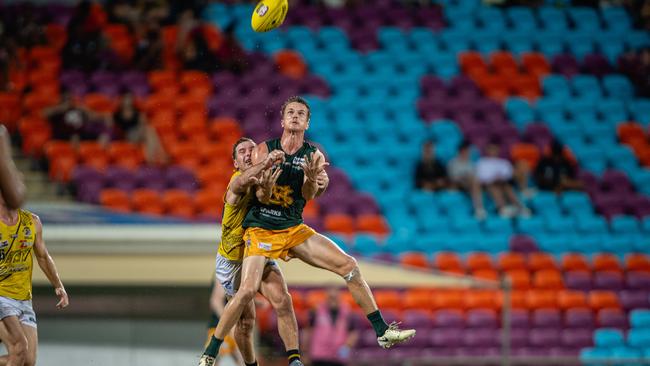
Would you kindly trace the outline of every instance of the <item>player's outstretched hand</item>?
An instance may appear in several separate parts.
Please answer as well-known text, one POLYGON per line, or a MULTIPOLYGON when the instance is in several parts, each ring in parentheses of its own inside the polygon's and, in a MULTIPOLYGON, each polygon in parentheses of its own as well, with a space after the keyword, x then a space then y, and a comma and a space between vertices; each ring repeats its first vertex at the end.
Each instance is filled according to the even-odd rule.
POLYGON ((259 184, 261 186, 265 189, 271 191, 273 187, 277 181, 279 177, 282 172, 282 169, 278 167, 275 168, 267 169, 262 174, 259 184))
POLYGON ((305 162, 301 163, 305 177, 310 181, 317 182, 319 174, 324 171, 325 167, 329 165, 325 160, 324 156, 320 154, 316 156, 312 152, 308 157, 305 162))
POLYGON ((322 170, 318 175, 316 179, 316 183, 317 183, 319 189, 323 189, 328 186, 329 182, 329 178, 325 170, 322 170))
POLYGON ((283 163, 285 160, 285 153, 281 150, 273 150, 267 155, 266 160, 265 166, 267 169, 279 163, 283 163))
POLYGON ((59 287, 55 289, 55 294, 59 297, 59 301, 56 305, 57 309, 62 309, 68 306, 69 304, 69 299, 67 294, 64 288, 63 287, 59 287))

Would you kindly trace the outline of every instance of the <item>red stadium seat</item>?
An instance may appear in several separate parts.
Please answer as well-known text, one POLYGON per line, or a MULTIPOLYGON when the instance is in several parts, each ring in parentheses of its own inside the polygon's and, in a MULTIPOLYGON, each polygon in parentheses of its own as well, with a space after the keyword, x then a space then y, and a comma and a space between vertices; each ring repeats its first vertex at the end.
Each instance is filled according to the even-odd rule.
POLYGON ((625 259, 625 267, 626 271, 650 272, 650 256, 645 254, 634 253, 636 254, 629 254, 625 259))
POLYGON ((490 255, 486 253, 470 253, 467 257, 466 262, 466 266, 469 271, 486 270, 491 270, 495 268, 490 255))
POLYGON ((160 196, 158 192, 154 190, 146 189, 137 189, 132 192, 131 199, 131 204, 135 211, 145 214, 160 216, 164 213, 164 207, 160 196))
POLYGON ((359 232, 363 232, 370 233, 378 235, 386 235, 389 231, 388 225, 382 215, 367 214, 357 216, 356 221, 356 230, 359 232))
POLYGON ((559 271, 552 269, 547 269, 535 272, 533 279, 533 287, 540 289, 555 290, 559 290, 564 288, 564 284, 561 273, 559 271))
POLYGON ((527 263, 528 261, 528 268, 532 271, 546 270, 549 269, 557 270, 558 268, 553 257, 550 254, 541 252, 529 253, 527 263))
POLYGON ((171 189, 164 192, 162 196, 162 200, 166 213, 175 216, 177 216, 189 219, 193 218, 195 213, 193 200, 189 193, 183 190, 177 189, 171 189))
POLYGON ((572 308, 588 308, 587 297, 584 292, 580 291, 567 290, 563 290, 558 292, 558 305, 562 310, 566 310, 572 308))
POLYGON ((501 254, 498 258, 498 264, 499 268, 503 271, 518 270, 527 270, 526 261, 524 255, 520 253, 515 253, 509 252, 501 254))
POLYGON ((354 222, 353 218, 349 215, 345 214, 327 214, 324 219, 324 226, 327 231, 349 235, 351 235, 354 231, 354 222))
POLYGON ((557 300, 557 291, 549 290, 529 290, 526 294, 526 302, 529 309, 556 308, 558 307, 557 300))
POLYGON ((589 305, 594 311, 598 311, 602 309, 607 309, 614 308, 616 309, 621 308, 619 300, 615 292, 609 291, 591 291, 588 296, 588 301, 589 305))
POLYGON ((505 276, 510 280, 512 284, 512 288, 516 290, 525 290, 530 289, 531 285, 530 275, 528 271, 523 269, 513 269, 511 270, 505 271, 505 276))
POLYGON ((591 269, 587 259, 584 255, 575 253, 567 253, 562 256, 562 261, 561 266, 563 271, 591 271, 591 269))
POLYGON ((459 255, 453 252, 441 252, 435 255, 434 260, 433 267, 441 271, 460 274, 464 274, 464 270, 459 255))
POLYGON ((100 201, 101 205, 114 211, 121 212, 130 212, 131 210, 129 196, 126 192, 118 189, 103 189, 100 194, 100 201))
POLYGON ((400 254, 400 264, 411 267, 423 268, 425 269, 429 268, 429 265, 427 257, 425 254, 417 252, 408 252, 400 254))
POLYGON ((607 253, 602 253, 594 255, 593 260, 593 267, 594 271, 610 271, 623 272, 621 267, 618 259, 615 255, 607 253))

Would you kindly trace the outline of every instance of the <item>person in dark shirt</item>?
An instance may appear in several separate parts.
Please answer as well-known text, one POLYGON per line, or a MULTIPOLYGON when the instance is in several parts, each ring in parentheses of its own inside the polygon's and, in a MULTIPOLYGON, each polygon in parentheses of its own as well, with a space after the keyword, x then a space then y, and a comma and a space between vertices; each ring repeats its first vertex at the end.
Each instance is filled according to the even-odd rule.
POLYGON ((418 189, 433 191, 442 189, 448 187, 448 179, 447 170, 440 160, 436 159, 435 152, 435 147, 432 141, 427 141, 422 148, 422 158, 417 164, 415 176, 415 184, 418 189))
POLYGON ((554 141, 551 146, 551 152, 540 160, 535 170, 534 177, 537 185, 541 190, 555 191, 559 193, 565 190, 578 190, 582 188, 581 182, 576 179, 576 169, 573 163, 565 156, 564 147, 559 141, 554 141))
POLYGON ((109 127, 110 123, 110 118, 104 114, 95 112, 85 107, 74 102, 73 98, 68 91, 63 91, 59 104, 43 110, 43 115, 49 120, 52 130, 52 137, 56 140, 67 140, 75 144, 82 140, 96 140, 101 143, 105 143, 110 140, 111 131, 109 127))

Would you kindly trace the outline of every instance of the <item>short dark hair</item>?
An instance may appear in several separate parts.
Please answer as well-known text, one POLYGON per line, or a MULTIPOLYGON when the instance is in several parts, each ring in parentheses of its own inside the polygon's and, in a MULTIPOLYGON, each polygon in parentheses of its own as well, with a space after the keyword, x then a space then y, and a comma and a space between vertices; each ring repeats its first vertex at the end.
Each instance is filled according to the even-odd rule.
POLYGON ((245 137, 240 137, 234 144, 232 150, 232 156, 233 160, 236 160, 236 152, 238 145, 244 142, 250 142, 255 143, 251 138, 245 137))
POLYGON ((285 110, 288 105, 289 104, 294 102, 302 104, 306 106, 308 114, 307 113, 307 117, 309 120, 311 113, 310 107, 307 101, 303 98, 299 96, 291 96, 284 102, 281 108, 281 116, 283 119, 285 111, 285 110))

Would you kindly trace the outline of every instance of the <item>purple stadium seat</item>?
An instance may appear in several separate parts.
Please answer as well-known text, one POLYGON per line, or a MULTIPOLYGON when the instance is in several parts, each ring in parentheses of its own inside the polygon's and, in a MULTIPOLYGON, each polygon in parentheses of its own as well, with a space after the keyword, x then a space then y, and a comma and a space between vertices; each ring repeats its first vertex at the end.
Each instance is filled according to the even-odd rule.
POLYGON ((456 349, 455 354, 457 356, 467 356, 478 357, 482 356, 487 357, 495 357, 500 355, 500 349, 497 347, 472 346, 471 346, 466 347, 461 347, 456 349))
POLYGON ((76 195, 78 200, 83 202, 96 204, 99 203, 99 196, 101 191, 105 185, 105 179, 103 174, 92 168, 85 166, 79 166, 73 171, 72 180, 75 184, 76 190, 77 190, 76 195))
POLYGON ((554 347, 550 349, 550 353, 548 353, 552 356, 559 357, 575 357, 579 356, 580 352, 580 348, 570 347, 554 347))
POLYGON ((466 347, 495 347, 499 346, 500 342, 500 333, 495 329, 473 329, 466 331, 463 341, 463 345, 466 347))
POLYGON ((612 67, 608 61, 603 55, 599 54, 589 54, 584 57, 583 66, 584 72, 600 77, 608 74, 612 72, 612 67))
POLYGON ((167 186, 164 173, 161 169, 156 167, 150 166, 142 167, 135 172, 135 178, 137 182, 138 187, 152 189, 160 191, 164 190, 167 186))
POLYGON ((112 166, 106 169, 105 174, 106 186, 119 189, 125 191, 129 192, 136 188, 137 184, 134 174, 130 170, 120 167, 116 166, 112 166))
POLYGON ((622 274, 618 272, 610 271, 603 271, 594 273, 593 282, 595 289, 610 290, 617 291, 623 289, 624 285, 624 279, 622 274))
POLYGON ((513 309, 511 312, 511 318, 510 320, 512 328, 527 328, 530 326, 529 315, 527 310, 521 309, 513 309))
POLYGON ((464 321, 463 315, 456 311, 450 310, 440 310, 435 312, 434 317, 434 328, 460 328, 464 327, 465 319, 464 321))
POLYGON ((402 315, 402 324, 403 328, 421 328, 425 329, 433 326, 433 319, 430 313, 426 311, 420 310, 405 310, 402 315))
POLYGON ((510 238, 509 245, 509 250, 512 252, 524 253, 525 254, 529 253, 538 252, 539 248, 531 237, 524 235, 515 235, 510 238))
POLYGON ((624 290, 619 292, 619 298, 621 302, 623 308, 627 311, 640 308, 650 308, 650 294, 646 291, 624 290))
POLYGON ((554 72, 561 74, 567 77, 570 77, 579 73, 580 69, 579 65, 577 61, 573 55, 567 54, 561 54, 554 57, 551 65, 554 72))
POLYGON ((510 335, 510 343, 512 348, 519 347, 524 347, 528 346, 528 342, 529 330, 525 328, 512 328, 510 335))
POLYGON ((570 271, 565 273, 565 282, 566 286, 570 289, 575 290, 587 291, 592 289, 592 282, 591 273, 584 271, 570 271))
POLYGON ((540 347, 552 347, 559 346, 561 338, 560 336, 561 332, 559 329, 544 328, 542 329, 538 328, 530 329, 528 341, 531 346, 540 347))
POLYGON ((650 274, 643 272, 628 272, 626 275, 626 286, 628 289, 645 290, 650 289, 650 274))
POLYGON ((591 347, 593 344, 593 333, 592 329, 578 328, 576 329, 566 329, 562 332, 561 337, 562 345, 566 347, 579 348, 591 347))
POLYGON ((623 191, 627 192, 633 190, 632 184, 630 182, 626 174, 620 171, 614 170, 608 170, 603 173, 601 180, 601 188, 606 191, 614 191, 618 192, 623 191))
POLYGON ((380 210, 373 196, 367 194, 359 193, 352 197, 350 205, 353 209, 356 215, 371 214, 379 214, 380 210))
POLYGON ((598 322, 598 326, 602 328, 616 328, 623 329, 628 327, 628 322, 626 314, 622 311, 618 309, 602 309, 598 312, 598 316, 597 318, 598 322))
POLYGON ((481 328, 496 329, 498 325, 497 321, 497 317, 494 311, 487 309, 472 309, 467 312, 466 317, 466 326, 469 328, 481 328))
POLYGON ((533 327, 540 328, 560 328, 562 325, 561 314, 558 309, 538 309, 534 311, 532 317, 532 323, 533 327))
POLYGON ((594 316, 592 310, 587 308, 573 308, 565 310, 565 319, 564 324, 565 328, 588 329, 586 328, 593 329, 595 324, 594 316))
POLYGON ((431 344, 436 347, 460 347, 463 343, 465 336, 465 332, 462 330, 457 328, 441 329, 435 328, 431 330, 431 344))

